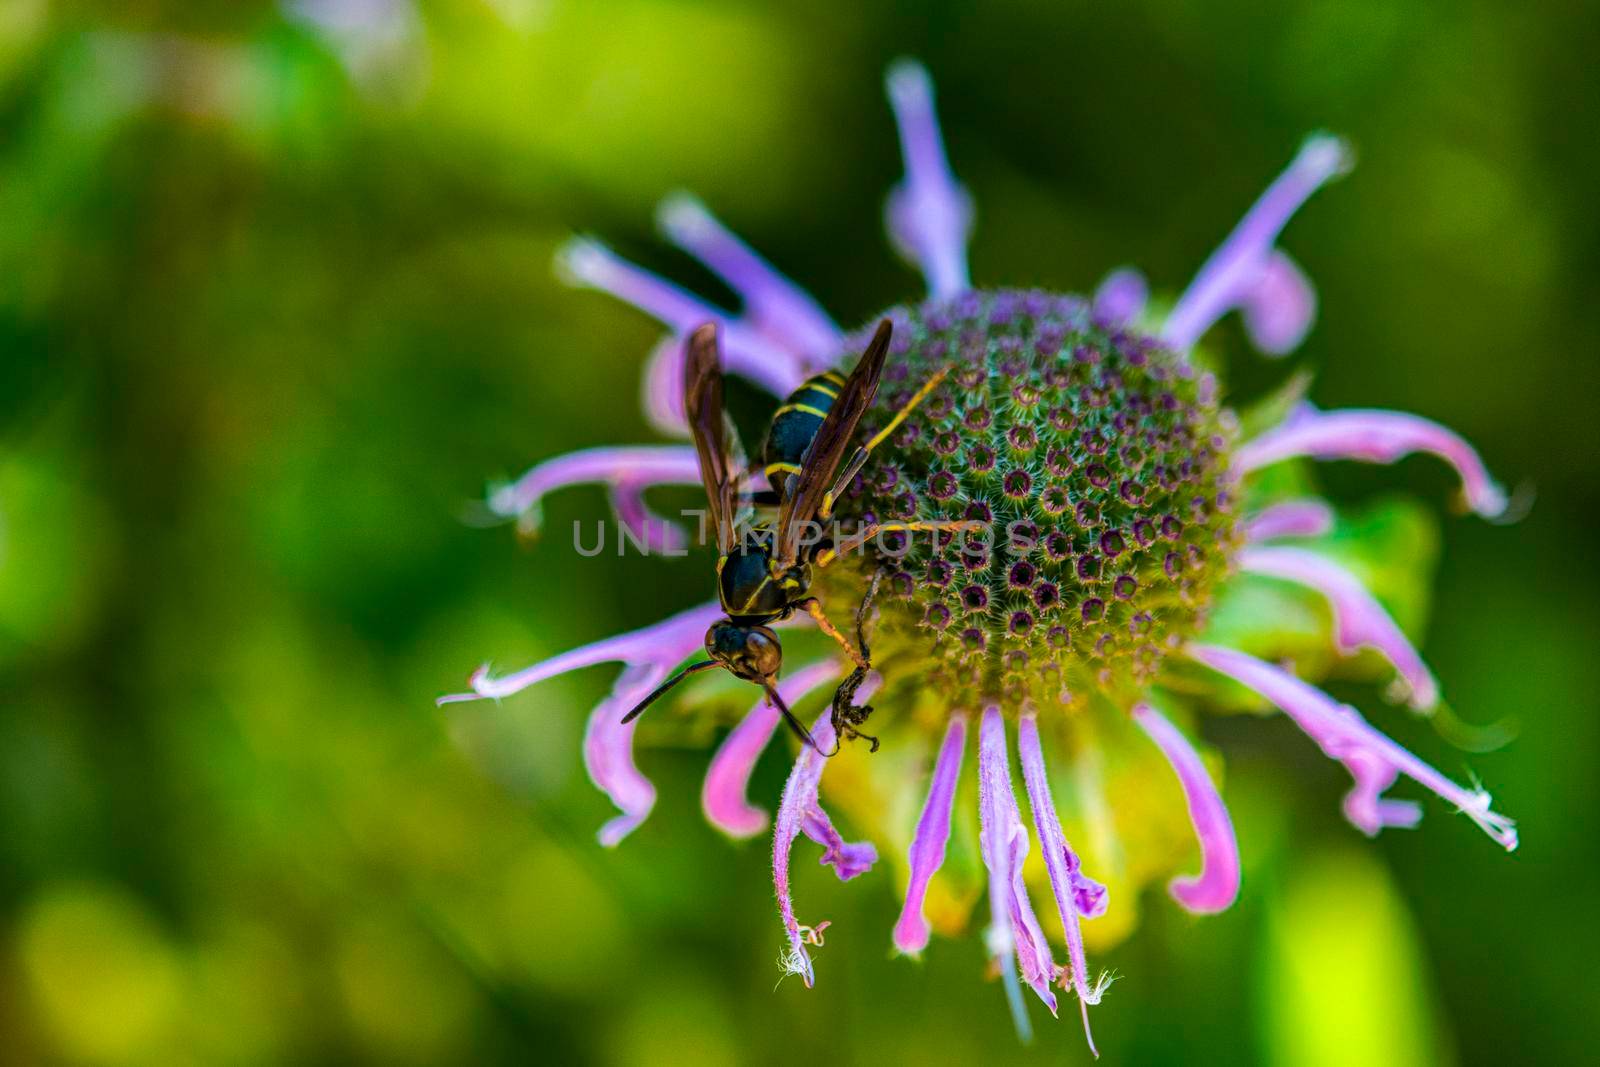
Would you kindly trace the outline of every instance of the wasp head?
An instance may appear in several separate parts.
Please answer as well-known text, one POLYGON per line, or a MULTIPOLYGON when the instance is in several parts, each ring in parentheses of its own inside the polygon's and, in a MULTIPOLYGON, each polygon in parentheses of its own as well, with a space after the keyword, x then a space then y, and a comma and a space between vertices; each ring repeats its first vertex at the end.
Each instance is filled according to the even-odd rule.
POLYGON ((778 637, 770 627, 744 625, 725 619, 713 624, 707 631, 705 645, 707 653, 713 661, 727 669, 737 677, 768 687, 774 683, 782 666, 782 647, 778 637))

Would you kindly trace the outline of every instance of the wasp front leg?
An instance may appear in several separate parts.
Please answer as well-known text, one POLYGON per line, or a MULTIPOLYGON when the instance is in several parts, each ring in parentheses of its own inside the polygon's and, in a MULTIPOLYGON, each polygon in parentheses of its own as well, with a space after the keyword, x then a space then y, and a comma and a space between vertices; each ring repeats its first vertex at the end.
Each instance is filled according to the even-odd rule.
POLYGON ((870 752, 876 752, 880 744, 877 737, 863 733, 859 728, 874 711, 871 705, 854 703, 856 692, 864 682, 871 667, 871 656, 865 632, 872 605, 884 572, 880 569, 874 573, 856 615, 856 638, 862 661, 836 690, 831 707, 831 720, 835 733, 835 753, 846 739, 859 738, 870 742, 870 752))
POLYGON ((871 666, 864 653, 851 644, 849 638, 836 627, 827 617, 820 602, 815 597, 809 597, 797 602, 793 606, 805 611, 816 623, 819 629, 837 642, 855 665, 864 674, 871 666))

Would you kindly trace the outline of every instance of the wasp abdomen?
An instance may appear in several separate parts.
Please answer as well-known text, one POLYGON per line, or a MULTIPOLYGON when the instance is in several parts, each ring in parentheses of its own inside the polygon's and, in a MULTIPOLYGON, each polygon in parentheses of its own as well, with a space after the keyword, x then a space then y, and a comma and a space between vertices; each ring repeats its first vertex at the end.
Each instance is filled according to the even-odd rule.
POLYGON ((845 381, 844 376, 835 371, 828 371, 811 377, 794 390, 774 414, 763 452, 764 472, 773 490, 781 496, 788 478, 799 473, 804 456, 845 381))

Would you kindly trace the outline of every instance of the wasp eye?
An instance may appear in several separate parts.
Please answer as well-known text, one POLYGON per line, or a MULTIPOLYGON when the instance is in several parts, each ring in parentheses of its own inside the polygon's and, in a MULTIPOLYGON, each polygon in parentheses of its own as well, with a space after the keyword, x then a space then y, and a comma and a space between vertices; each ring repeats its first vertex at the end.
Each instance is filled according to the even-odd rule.
POLYGON ((743 652, 740 657, 740 666, 754 677, 767 678, 777 674, 781 667, 782 659, 782 649, 777 637, 769 630, 762 629, 752 631, 747 635, 743 652))

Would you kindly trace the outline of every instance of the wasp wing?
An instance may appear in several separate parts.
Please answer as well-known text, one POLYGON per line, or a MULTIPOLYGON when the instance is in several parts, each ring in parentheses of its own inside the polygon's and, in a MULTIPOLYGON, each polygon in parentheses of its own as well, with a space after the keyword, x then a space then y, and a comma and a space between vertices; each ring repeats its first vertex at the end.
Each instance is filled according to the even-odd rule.
POLYGON ((730 462, 728 425, 724 412, 723 383, 717 329, 715 323, 707 323, 694 331, 686 342, 684 364, 684 407, 697 451, 700 469, 720 553, 728 553, 734 546, 738 483, 742 472, 730 462))
POLYGON ((798 560, 805 524, 813 519, 832 483, 860 420, 874 399, 890 342, 892 324, 887 318, 880 323, 866 350, 830 408, 801 461, 802 472, 793 478, 780 509, 777 527, 776 558, 788 565, 798 560))

